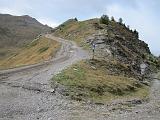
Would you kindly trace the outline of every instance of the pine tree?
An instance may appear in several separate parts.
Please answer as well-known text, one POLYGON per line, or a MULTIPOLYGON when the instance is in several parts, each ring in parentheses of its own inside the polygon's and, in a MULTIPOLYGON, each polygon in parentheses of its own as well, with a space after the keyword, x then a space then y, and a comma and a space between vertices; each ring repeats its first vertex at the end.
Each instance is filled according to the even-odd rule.
POLYGON ((123 19, 121 18, 119 18, 119 23, 122 24, 123 23, 123 19))
POLYGON ((115 20, 113 16, 111 17, 111 21, 114 21, 115 23, 115 20))
POLYGON ((136 38, 139 38, 139 34, 137 30, 136 29, 133 31, 136 36, 136 38))
POLYGON ((75 17, 74 20, 77 21, 79 20, 75 17))

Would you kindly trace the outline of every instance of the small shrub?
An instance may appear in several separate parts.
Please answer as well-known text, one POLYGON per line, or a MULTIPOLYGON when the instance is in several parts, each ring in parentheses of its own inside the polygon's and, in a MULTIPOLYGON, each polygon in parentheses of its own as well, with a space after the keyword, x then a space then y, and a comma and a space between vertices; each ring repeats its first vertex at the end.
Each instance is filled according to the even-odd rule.
POLYGON ((102 15, 100 19, 100 23, 103 24, 104 24, 108 25, 109 23, 109 17, 106 15, 102 15))

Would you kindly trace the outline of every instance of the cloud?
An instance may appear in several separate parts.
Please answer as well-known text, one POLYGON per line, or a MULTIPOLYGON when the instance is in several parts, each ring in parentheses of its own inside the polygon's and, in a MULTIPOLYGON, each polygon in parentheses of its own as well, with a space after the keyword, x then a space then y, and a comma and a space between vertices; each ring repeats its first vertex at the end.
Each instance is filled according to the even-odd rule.
POLYGON ((7 14, 16 15, 20 15, 22 14, 18 11, 13 9, 5 8, 0 8, 0 13, 7 14))
POLYGON ((31 10, 33 12, 31 7, 29 4, 28 5, 26 0, 0 0, 0 8, 1 12, 0 10, 1 13, 6 13, 14 15, 19 15, 30 14, 31 10))
POLYGON ((45 18, 41 18, 36 20, 38 20, 38 21, 45 25, 47 24, 49 26, 53 27, 53 28, 58 26, 59 25, 61 24, 57 22, 52 21, 54 20, 45 19, 47 18, 43 19, 45 18))

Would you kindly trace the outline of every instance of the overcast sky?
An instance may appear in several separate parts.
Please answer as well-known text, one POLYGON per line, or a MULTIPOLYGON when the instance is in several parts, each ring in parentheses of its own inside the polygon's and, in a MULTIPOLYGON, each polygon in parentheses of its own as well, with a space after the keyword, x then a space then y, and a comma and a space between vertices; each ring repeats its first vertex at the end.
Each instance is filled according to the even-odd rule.
POLYGON ((95 17, 99 17, 103 14, 106 14, 110 16, 114 16, 117 20, 120 17, 122 17, 125 23, 131 27, 132 29, 136 29, 139 31, 140 35, 140 39, 148 43, 151 50, 153 54, 159 55, 160 53, 160 21, 159 23, 160 17, 160 0, 0 0, 0 13, 6 13, 14 15, 29 15, 35 18, 44 24, 47 24, 53 27, 54 27, 70 18, 72 18, 76 17, 80 20, 90 19, 91 18, 95 17))

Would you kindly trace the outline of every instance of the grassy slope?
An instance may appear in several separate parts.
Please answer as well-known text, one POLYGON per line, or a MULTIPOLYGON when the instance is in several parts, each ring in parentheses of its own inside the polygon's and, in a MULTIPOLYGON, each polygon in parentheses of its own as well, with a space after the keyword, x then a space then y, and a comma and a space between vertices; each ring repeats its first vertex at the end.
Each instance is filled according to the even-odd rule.
POLYGON ((125 97, 126 99, 129 98, 143 98, 147 96, 148 94, 148 87, 147 87, 143 85, 138 81, 133 78, 126 77, 122 75, 111 75, 102 67, 96 68, 98 69, 93 69, 89 63, 89 61, 82 61, 78 63, 65 70, 54 77, 53 80, 54 80, 63 85, 67 87, 67 93, 72 99, 81 100, 91 99, 94 102, 100 102, 109 101, 114 99, 121 98, 125 97))
POLYGON ((98 21, 98 19, 91 19, 93 20, 81 21, 73 21, 67 22, 61 25, 60 29, 54 32, 54 35, 62 37, 70 40, 74 40, 78 45, 85 47, 86 43, 84 43, 84 38, 85 38, 97 32, 95 29, 96 28, 92 25, 98 21))
MULTIPOLYGON (((33 41, 22 49, 18 49, 14 52, 11 54, 7 55, 4 57, 0 59, 0 69, 5 69, 15 67, 26 65, 33 64, 41 62, 45 60, 47 60, 55 55, 56 51, 59 49, 60 45, 58 42, 44 37, 42 37, 38 39, 33 41)), ((4 50, 4 55, 5 53, 6 50, 4 50)))

